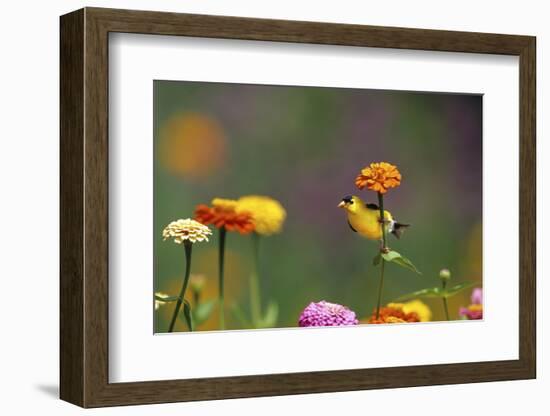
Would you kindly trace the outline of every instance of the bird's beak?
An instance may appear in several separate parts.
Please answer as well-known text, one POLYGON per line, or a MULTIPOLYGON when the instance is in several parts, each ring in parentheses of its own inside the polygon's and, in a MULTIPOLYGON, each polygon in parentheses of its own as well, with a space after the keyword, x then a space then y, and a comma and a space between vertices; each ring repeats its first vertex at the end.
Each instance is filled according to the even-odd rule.
POLYGON ((341 201, 338 205, 339 208, 344 208, 346 205, 347 204, 343 201, 341 201))

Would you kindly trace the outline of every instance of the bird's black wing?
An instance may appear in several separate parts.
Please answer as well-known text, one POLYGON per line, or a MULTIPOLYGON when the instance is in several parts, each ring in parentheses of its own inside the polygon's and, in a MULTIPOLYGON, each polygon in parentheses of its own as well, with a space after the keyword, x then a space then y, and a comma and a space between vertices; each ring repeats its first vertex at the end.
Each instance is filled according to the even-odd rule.
POLYGON ((373 203, 366 203, 365 205, 368 209, 375 210, 379 210, 379 206, 377 204, 373 203))
POLYGON ((410 224, 406 224, 395 222, 393 226, 393 230, 391 232, 397 239, 401 239, 400 238, 406 228, 410 227, 410 224))
POLYGON ((356 231, 348 220, 348 224, 351 230, 355 232, 357 232, 357 229, 356 231))

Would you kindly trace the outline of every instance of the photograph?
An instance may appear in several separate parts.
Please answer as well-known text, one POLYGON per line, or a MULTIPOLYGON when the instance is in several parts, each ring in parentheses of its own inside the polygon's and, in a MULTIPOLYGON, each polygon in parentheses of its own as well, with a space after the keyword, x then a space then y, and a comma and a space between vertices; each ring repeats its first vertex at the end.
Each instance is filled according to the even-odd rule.
POLYGON ((154 80, 154 130, 152 135, 154 166, 154 291, 151 304, 155 333, 325 327, 453 321, 467 322, 483 320, 482 191, 483 157, 482 94, 474 94, 346 88, 160 80, 154 80))
POLYGON ((417 408, 428 416, 450 407, 465 415, 476 402, 478 412, 492 414, 495 401, 509 412, 519 392, 526 402, 538 404, 547 386, 540 382, 540 286, 537 282, 546 233, 540 221, 541 153, 537 141, 537 103, 541 96, 541 47, 549 30, 543 14, 522 5, 494 16, 494 4, 472 12, 437 13, 437 7, 386 7, 373 4, 353 10, 339 5, 331 11, 293 3, 290 9, 221 8, 145 5, 127 9, 97 6, 76 8, 65 1, 67 8, 39 13, 41 31, 15 31, 23 40, 12 47, 30 52, 21 56, 35 73, 33 95, 55 96, 60 105, 44 105, 30 124, 28 98, 16 80, 6 85, 16 95, 6 101, 23 111, 6 143, 10 175, 4 175, 18 195, 8 199, 21 215, 6 215, 10 245, 24 248, 21 256, 7 256, 14 266, 5 280, 17 284, 7 292, 9 313, 21 311, 23 294, 43 293, 17 324, 15 348, 28 353, 23 362, 8 350, 8 374, 36 384, 10 395, 9 405, 19 410, 21 402, 77 414, 81 408, 145 409, 210 408, 231 414, 244 403, 252 403, 251 414, 270 412, 278 415, 287 408, 333 412, 351 408, 387 413, 389 392, 401 414, 417 408), (47 268, 29 276, 30 236, 21 230, 47 202, 41 192, 54 197, 49 205, 59 230, 43 234, 59 241, 33 251, 33 262, 47 268), (49 339, 36 361, 23 346, 49 339), (48 70, 29 62, 56 54, 59 58, 48 70), (51 160, 50 176, 56 187, 35 184, 47 177, 44 161, 51 160), (24 163, 13 157, 10 145, 21 146, 24 163), (29 175, 26 187, 13 180, 21 171, 29 175), (58 283, 46 277, 49 263, 58 283), (41 322, 30 330, 21 323, 41 322), (59 135, 56 147, 47 137, 59 135))

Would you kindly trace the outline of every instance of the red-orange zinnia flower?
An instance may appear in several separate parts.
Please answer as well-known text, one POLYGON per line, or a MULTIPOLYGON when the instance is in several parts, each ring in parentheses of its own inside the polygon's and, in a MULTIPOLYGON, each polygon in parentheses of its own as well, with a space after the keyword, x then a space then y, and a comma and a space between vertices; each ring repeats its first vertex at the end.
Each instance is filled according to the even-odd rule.
POLYGON ((379 316, 380 317, 376 318, 376 311, 374 311, 372 316, 368 319, 367 323, 372 324, 395 323, 420 322, 420 318, 416 312, 412 312, 406 313, 400 308, 388 307, 381 307, 380 310, 379 316))
POLYGON ((355 182, 356 186, 361 190, 365 188, 384 194, 391 188, 399 186, 401 182, 401 174, 395 165, 385 162, 380 162, 378 163, 372 163, 368 166, 362 169, 359 175, 356 177, 355 182))
POLYGON ((247 234, 254 231, 255 227, 250 213, 246 212, 240 212, 238 213, 235 211, 236 201, 228 200, 219 198, 215 198, 212 202, 212 207, 202 204, 198 205, 195 210, 194 216, 195 220, 205 225, 211 224, 218 228, 224 228, 228 231, 236 231, 242 234, 247 234))

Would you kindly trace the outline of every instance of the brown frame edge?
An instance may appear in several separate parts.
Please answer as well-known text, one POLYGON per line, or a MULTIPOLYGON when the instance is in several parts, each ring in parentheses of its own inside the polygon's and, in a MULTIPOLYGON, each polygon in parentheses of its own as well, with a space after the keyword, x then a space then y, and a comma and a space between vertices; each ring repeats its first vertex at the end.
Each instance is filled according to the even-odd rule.
POLYGON ((536 194, 535 135, 536 79, 536 41, 534 37, 524 36, 275 20, 93 8, 85 8, 62 16, 60 20, 60 290, 60 398, 83 407, 93 407, 327 392, 525 379, 536 378, 536 194), (108 32, 117 32, 340 45, 511 55, 518 56, 520 61, 520 296, 519 360, 299 373, 109 384, 108 377, 108 32))

